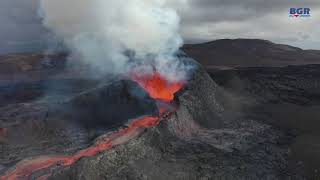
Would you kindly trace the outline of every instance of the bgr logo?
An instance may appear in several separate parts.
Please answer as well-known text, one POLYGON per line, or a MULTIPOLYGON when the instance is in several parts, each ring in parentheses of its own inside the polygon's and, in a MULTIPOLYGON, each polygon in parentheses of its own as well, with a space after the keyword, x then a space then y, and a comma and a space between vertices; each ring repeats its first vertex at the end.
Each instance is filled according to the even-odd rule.
POLYGON ((290 8, 289 17, 309 17, 311 16, 310 11, 311 13, 311 9, 309 8, 290 8))

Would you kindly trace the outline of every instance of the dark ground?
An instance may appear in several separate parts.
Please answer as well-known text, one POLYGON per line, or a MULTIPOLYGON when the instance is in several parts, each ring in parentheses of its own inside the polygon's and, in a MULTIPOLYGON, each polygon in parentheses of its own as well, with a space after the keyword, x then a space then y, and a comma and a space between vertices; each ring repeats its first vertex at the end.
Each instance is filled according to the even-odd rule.
POLYGON ((282 129, 290 130, 295 137, 290 147, 290 165, 297 164, 304 164, 304 168, 299 168, 294 171, 302 171, 315 179, 319 178, 320 160, 320 145, 319 147, 320 137, 319 131, 320 125, 320 65, 307 65, 303 66, 291 66, 279 68, 242 68, 231 70, 210 72, 210 76, 227 91, 235 96, 254 101, 249 107, 241 107, 247 116, 252 117, 276 126, 282 129))
MULTIPOLYGON (((200 68, 194 75, 188 87, 177 95, 176 101, 181 106, 174 116, 164 119, 161 125, 146 131, 138 138, 92 158, 85 158, 63 172, 56 172, 51 179, 86 179, 90 180, 111 179, 252 179, 320 179, 320 133, 320 65, 303 65, 318 62, 319 51, 306 51, 290 46, 273 44, 267 41, 255 40, 239 40, 235 42, 230 40, 222 40, 201 45, 186 46, 186 52, 204 65, 212 79, 200 68)), ((65 68, 63 56, 58 56, 58 63, 49 63, 45 57, 34 54, 30 63, 28 55, 11 56, 0 59, 0 70, 4 69, 0 74, 0 127, 3 128, 0 132, 0 172, 15 164, 18 160, 43 153, 50 154, 75 151, 88 145, 96 136, 82 127, 75 126, 76 132, 68 131, 62 134, 52 129, 59 128, 59 124, 55 127, 48 128, 44 120, 53 100, 59 104, 62 99, 73 97, 81 92, 90 90, 98 84, 92 79, 84 79, 75 72, 61 71, 65 68), (20 138, 25 130, 29 135, 24 140, 20 138), (15 129, 5 133, 4 128, 15 129)), ((57 59, 56 55, 49 59, 57 59)))

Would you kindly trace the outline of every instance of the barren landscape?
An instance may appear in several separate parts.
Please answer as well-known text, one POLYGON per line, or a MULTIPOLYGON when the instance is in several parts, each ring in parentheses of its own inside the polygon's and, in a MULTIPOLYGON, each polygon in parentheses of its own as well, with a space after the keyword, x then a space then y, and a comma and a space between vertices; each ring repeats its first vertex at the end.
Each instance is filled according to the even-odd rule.
POLYGON ((265 40, 241 40, 221 40, 199 45, 186 45, 179 55, 181 61, 194 67, 188 81, 180 84, 170 84, 155 72, 151 78, 138 76, 96 79, 89 78, 81 67, 70 68, 66 59, 66 54, 57 55, 15 54, 0 56, 0 165, 1 179, 54 179, 61 180, 84 179, 88 180, 113 179, 302 179, 319 179, 319 136, 320 78, 319 51, 307 51, 284 45, 277 45, 265 40))

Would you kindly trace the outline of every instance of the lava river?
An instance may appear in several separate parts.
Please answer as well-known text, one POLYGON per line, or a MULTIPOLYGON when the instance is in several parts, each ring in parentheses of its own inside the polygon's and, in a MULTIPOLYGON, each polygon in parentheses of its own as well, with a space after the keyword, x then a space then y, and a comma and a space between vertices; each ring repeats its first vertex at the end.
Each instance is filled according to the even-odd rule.
MULTIPOLYGON (((122 144, 135 137, 139 135, 144 129, 152 127, 158 125, 163 115, 169 113, 172 111, 165 107, 159 106, 159 112, 160 112, 158 116, 148 116, 139 118, 134 120, 129 124, 127 128, 122 129, 107 136, 101 138, 93 145, 72 155, 68 156, 61 155, 53 156, 43 156, 25 160, 20 162, 13 168, 6 172, 0 179, 1 180, 27 180, 31 178, 33 174, 41 170, 49 169, 52 167, 59 167, 61 168, 69 166, 73 164, 83 157, 89 157, 94 156, 117 145, 122 144)), ((174 98, 174 94, 181 89, 184 85, 184 83, 170 83, 158 73, 155 71, 153 75, 143 76, 133 76, 133 80, 135 81, 150 94, 151 97, 159 101, 172 102, 174 98)), ((40 180, 44 180, 48 178, 52 174, 46 174, 36 179, 40 180)))

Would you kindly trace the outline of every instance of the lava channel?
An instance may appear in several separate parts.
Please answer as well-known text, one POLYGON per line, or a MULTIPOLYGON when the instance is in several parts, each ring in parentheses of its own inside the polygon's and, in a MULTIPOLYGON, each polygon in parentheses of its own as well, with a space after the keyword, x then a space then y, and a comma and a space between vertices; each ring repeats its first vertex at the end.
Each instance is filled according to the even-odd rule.
MULTIPOLYGON (((70 166, 79 160, 84 157, 89 157, 98 155, 98 154, 115 146, 122 144, 135 137, 139 135, 144 129, 156 126, 160 123, 161 116, 165 114, 173 111, 165 107, 159 106, 159 116, 150 116, 142 117, 132 121, 127 128, 122 129, 108 136, 100 138, 94 145, 78 152, 73 155, 67 156, 60 155, 54 156, 43 156, 31 159, 27 159, 20 162, 13 168, 7 171, 4 175, 0 177, 0 180, 29 180, 34 173, 38 171, 48 169, 52 167, 65 167, 70 166)), ((143 88, 149 93, 152 98, 159 100, 170 102, 174 100, 174 94, 184 86, 184 83, 169 83, 162 77, 157 73, 155 73, 151 76, 136 76, 132 79, 135 81, 143 88)), ((37 180, 44 180, 48 178, 51 174, 41 176, 37 180)))

